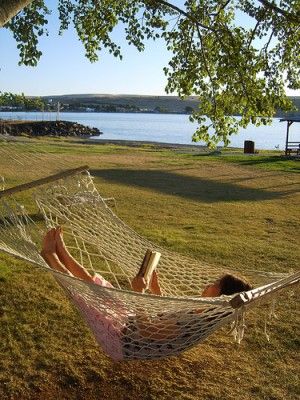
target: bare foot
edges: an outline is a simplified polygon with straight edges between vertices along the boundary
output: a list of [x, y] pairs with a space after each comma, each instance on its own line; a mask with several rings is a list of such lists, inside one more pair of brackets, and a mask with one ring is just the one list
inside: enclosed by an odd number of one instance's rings
[[72, 259], [72, 257], [68, 251], [64, 242], [62, 233], [62, 229], [61, 227], [57, 227], [54, 234], [55, 238], [56, 252], [61, 262], [67, 266], [69, 263], [71, 257]]
[[41, 254], [43, 257], [48, 254], [52, 254], [56, 253], [56, 240], [55, 238], [56, 230], [55, 228], [51, 228], [46, 234], [43, 240]]
[[52, 227], [46, 234], [43, 240], [41, 255], [49, 266], [53, 269], [65, 273], [69, 275], [72, 275], [68, 269], [61, 263], [56, 253], [56, 239], [55, 237], [56, 233], [56, 229]]

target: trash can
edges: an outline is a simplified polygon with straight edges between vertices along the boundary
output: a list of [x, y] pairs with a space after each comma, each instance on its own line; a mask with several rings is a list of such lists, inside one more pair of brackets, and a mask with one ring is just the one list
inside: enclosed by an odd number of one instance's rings
[[246, 140], [244, 142], [244, 154], [254, 154], [255, 150], [255, 145], [254, 141]]

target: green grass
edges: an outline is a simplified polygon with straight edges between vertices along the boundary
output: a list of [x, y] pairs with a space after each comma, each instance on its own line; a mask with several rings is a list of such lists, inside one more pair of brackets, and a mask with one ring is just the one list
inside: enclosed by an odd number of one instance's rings
[[[158, 361], [138, 361], [114, 363], [104, 355], [64, 294], [50, 275], [2, 253], [0, 259], [0, 399], [86, 399], [145, 399], [284, 400], [294, 400], [300, 396], [299, 383], [299, 311], [296, 292], [278, 297], [276, 311], [279, 318], [269, 323], [270, 343], [264, 336], [264, 319], [268, 312], [268, 306], [264, 305], [249, 312], [246, 321], [247, 327], [245, 337], [240, 346], [236, 344], [225, 328], [214, 334], [202, 344], [176, 357]], [[82, 145], [76, 141], [42, 140], [26, 141], [26, 148], [19, 146], [19, 154], [47, 153], [27, 168], [2, 155], [0, 159], [0, 175], [6, 175], [8, 184], [16, 184], [57, 170], [57, 160], [69, 167], [89, 163], [97, 186], [104, 197], [116, 198], [118, 215], [141, 234], [168, 248], [213, 264], [242, 269], [287, 271], [299, 269], [299, 188], [298, 161], [285, 160], [274, 152], [251, 157], [227, 151], [220, 155], [176, 149], [171, 150], [148, 146], [137, 148], [109, 145]], [[32, 201], [30, 194], [22, 194], [22, 201], [30, 209]]]
[[277, 171], [296, 172], [300, 172], [300, 166], [299, 162], [292, 159], [287, 159], [283, 156], [268, 154], [269, 155], [261, 156], [254, 155], [252, 156], [243, 156], [245, 155], [229, 156], [223, 159], [228, 162], [233, 163], [244, 166], [253, 166], [258, 168], [271, 171], [272, 170]]

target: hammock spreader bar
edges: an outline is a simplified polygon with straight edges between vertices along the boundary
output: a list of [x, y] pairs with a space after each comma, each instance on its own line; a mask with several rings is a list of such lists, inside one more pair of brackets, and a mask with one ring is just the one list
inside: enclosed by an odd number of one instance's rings
[[243, 292], [237, 295], [230, 300], [230, 305], [235, 309], [239, 308], [242, 306], [250, 303], [261, 298], [261, 297], [269, 294], [273, 294], [277, 291], [289, 286], [291, 286], [300, 283], [300, 271], [297, 271], [296, 273], [280, 280], [258, 288], [251, 290], [247, 292]]
[[68, 177], [76, 175], [88, 170], [89, 166], [85, 165], [83, 166], [72, 169], [66, 170], [56, 174], [50, 175], [46, 177], [31, 181], [24, 184], [18, 185], [8, 189], [1, 191], [0, 192], [0, 199], [3, 197], [8, 196], [40, 186], [58, 180]]

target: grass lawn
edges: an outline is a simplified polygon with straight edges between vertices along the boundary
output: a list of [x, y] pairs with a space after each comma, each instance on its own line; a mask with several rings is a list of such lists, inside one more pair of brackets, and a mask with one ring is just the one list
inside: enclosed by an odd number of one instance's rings
[[[76, 312], [50, 274], [1, 253], [0, 260], [0, 399], [75, 399], [190, 400], [294, 400], [300, 396], [299, 328], [300, 318], [297, 300], [298, 288], [278, 296], [276, 309], [277, 319], [268, 322], [269, 343], [264, 334], [264, 323], [269, 311], [268, 303], [247, 313], [245, 338], [239, 346], [225, 328], [214, 334], [202, 344], [178, 356], [159, 361], [135, 361], [115, 363], [105, 356]], [[4, 175], [9, 185], [17, 184], [56, 171], [61, 160], [68, 167], [88, 164], [103, 197], [115, 197], [117, 205], [116, 212], [128, 224], [147, 238], [163, 246], [209, 263], [234, 268], [285, 272], [299, 269], [299, 161], [285, 160], [274, 152], [253, 156], [245, 156], [236, 151], [227, 151], [221, 154], [211, 154], [183, 149], [169, 149], [152, 146], [129, 147], [118, 145], [88, 145], [74, 141], [43, 140], [30, 140], [27, 145], [22, 147], [12, 163], [7, 147], [0, 155], [0, 175]], [[23, 201], [30, 208], [31, 197], [24, 192]], [[21, 162], [24, 157], [29, 161], [25, 169]]]

